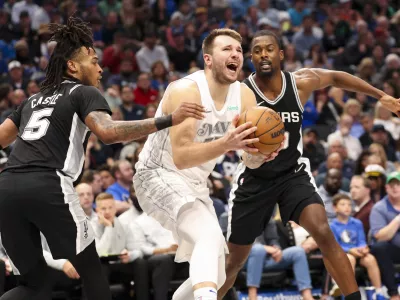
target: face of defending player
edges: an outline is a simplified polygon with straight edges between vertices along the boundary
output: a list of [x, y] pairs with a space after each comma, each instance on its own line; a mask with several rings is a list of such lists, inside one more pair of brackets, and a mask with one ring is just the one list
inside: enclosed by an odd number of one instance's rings
[[99, 87], [102, 76], [101, 75], [103, 71], [98, 62], [98, 57], [93, 47], [88, 49], [82, 46], [80, 52], [72, 59], [67, 62], [69, 74], [78, 79], [85, 85]]
[[257, 76], [262, 77], [266, 77], [271, 78], [275, 73], [280, 75], [281, 67], [281, 62], [284, 58], [284, 54], [283, 50], [280, 50], [279, 45], [275, 38], [272, 36], [261, 36], [255, 38], [252, 43], [252, 47], [251, 51], [252, 61], [256, 71]]
[[206, 67], [210, 68], [212, 72], [214, 78], [217, 83], [222, 84], [231, 84], [236, 81], [240, 73], [240, 71], [243, 65], [243, 56], [241, 44], [236, 40], [229, 36], [222, 35], [218, 36], [214, 39], [212, 54], [204, 54], [204, 59]]

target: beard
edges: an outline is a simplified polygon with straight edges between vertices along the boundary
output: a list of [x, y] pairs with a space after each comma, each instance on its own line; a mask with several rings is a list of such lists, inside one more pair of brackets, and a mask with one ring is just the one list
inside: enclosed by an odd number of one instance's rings
[[226, 67], [224, 66], [217, 66], [212, 69], [212, 71], [213, 77], [216, 82], [223, 85], [230, 84], [234, 83], [237, 79], [237, 77], [233, 80], [226, 76], [222, 70]]
[[82, 79], [83, 80], [81, 80], [83, 84], [89, 86], [93, 86], [97, 87], [98, 86], [97, 81], [97, 79], [95, 84], [93, 81], [94, 80], [91, 80], [89, 76], [84, 67], [81, 67]]
[[257, 73], [257, 77], [258, 76], [261, 78], [272, 78], [273, 76], [276, 72], [275, 67], [274, 69], [272, 65], [271, 66], [271, 67], [269, 71], [264, 71], [260, 68], [258, 69], [256, 73]]

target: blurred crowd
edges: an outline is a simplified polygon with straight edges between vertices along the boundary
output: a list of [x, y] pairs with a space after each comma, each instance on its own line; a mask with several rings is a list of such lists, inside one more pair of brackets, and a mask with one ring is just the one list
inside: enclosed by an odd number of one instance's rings
[[[243, 80], [254, 71], [250, 55], [250, 41], [257, 30], [267, 29], [279, 34], [284, 55], [283, 70], [293, 72], [303, 67], [334, 69], [351, 73], [396, 98], [400, 98], [400, 2], [393, 0], [140, 0], [31, 1], [0, 0], [0, 123], [26, 98], [37, 93], [55, 43], [50, 41], [49, 23], [63, 23], [72, 14], [87, 21], [93, 30], [96, 51], [104, 72], [100, 88], [111, 108], [113, 120], [137, 120], [153, 117], [167, 85], [203, 67], [201, 43], [210, 31], [216, 28], [230, 28], [239, 32], [243, 39], [244, 64], [239, 80]], [[364, 249], [353, 253], [363, 266], [373, 267], [371, 283], [378, 289], [381, 281], [388, 288], [389, 296], [398, 297], [394, 263], [400, 263], [400, 208], [400, 177], [398, 173], [400, 153], [400, 120], [369, 96], [329, 87], [315, 92], [305, 106], [303, 124], [303, 155], [309, 159], [316, 186], [325, 203], [326, 210], [338, 240], [350, 252], [351, 248]], [[119, 268], [107, 261], [109, 274], [119, 273], [120, 277], [110, 276], [115, 281], [128, 278], [126, 284], [134, 290], [136, 299], [149, 299], [151, 286], [154, 299], [165, 300], [170, 289], [168, 283], [176, 274], [172, 257], [176, 249], [175, 242], [169, 234], [141, 212], [132, 189], [132, 180], [135, 165], [146, 138], [123, 144], [106, 145], [91, 134], [86, 152], [85, 171], [80, 183], [81, 203], [97, 230], [99, 254], [120, 254], [119, 261], [135, 265], [134, 269], [150, 275], [145, 281], [131, 268]], [[266, 229], [266, 238], [258, 240], [248, 263], [248, 285], [252, 294], [259, 285], [259, 273], [276, 268], [295, 268], [297, 257], [302, 257], [303, 263], [294, 273], [303, 298], [311, 297], [305, 292], [312, 287], [304, 273], [304, 259], [317, 248], [301, 227], [293, 223], [289, 228], [299, 236], [292, 246], [297, 247], [295, 252], [286, 251], [272, 239], [274, 235], [270, 223]], [[232, 177], [241, 159], [236, 152], [230, 152], [220, 158], [209, 179], [210, 194], [223, 229]], [[52, 261], [50, 251], [43, 240], [49, 266], [58, 272], [57, 283], [62, 279], [78, 280], [79, 276], [67, 262]], [[4, 279], [13, 272], [7, 258], [0, 255], [0, 274], [3, 261], [6, 272], [0, 276], [0, 295], [4, 287]], [[342, 228], [342, 223], [362, 225], [364, 242], [355, 242], [354, 227]], [[11, 147], [0, 151], [0, 170], [6, 163]], [[120, 222], [120, 233], [107, 230], [110, 223]], [[121, 231], [126, 235], [123, 241], [117, 239], [113, 234], [121, 238]], [[375, 258], [366, 258], [370, 252], [368, 244]], [[142, 292], [139, 286], [147, 287], [148, 291]]]

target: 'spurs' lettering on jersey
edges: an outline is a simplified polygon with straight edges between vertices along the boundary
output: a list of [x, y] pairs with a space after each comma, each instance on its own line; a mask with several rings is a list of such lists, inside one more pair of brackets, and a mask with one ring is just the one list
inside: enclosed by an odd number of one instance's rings
[[38, 93], [23, 101], [21, 105], [9, 117], [18, 128], [19, 132], [14, 146], [5, 169], [28, 169], [33, 167], [46, 168], [57, 170], [70, 177], [75, 181], [79, 179], [83, 169], [86, 146], [90, 132], [85, 123], [85, 118], [90, 112], [100, 110], [111, 114], [110, 108], [98, 89], [92, 86], [82, 85], [79, 81], [65, 80], [58, 91], [53, 94], [46, 94]]
[[259, 169], [252, 169], [246, 168], [246, 171], [259, 177], [267, 179], [276, 178], [277, 174], [282, 174], [291, 171], [292, 168], [298, 165], [298, 160], [301, 156], [303, 151], [302, 136], [301, 132], [303, 116], [303, 108], [298, 93], [293, 74], [286, 72], [281, 72], [283, 81], [281, 94], [276, 99], [272, 100], [266, 98], [266, 97], [256, 84], [253, 78], [254, 73], [243, 81], [256, 95], [257, 105], [271, 108], [279, 114], [285, 126], [285, 131], [272, 133], [272, 139], [284, 134], [286, 138], [284, 148], [274, 160], [263, 164]]

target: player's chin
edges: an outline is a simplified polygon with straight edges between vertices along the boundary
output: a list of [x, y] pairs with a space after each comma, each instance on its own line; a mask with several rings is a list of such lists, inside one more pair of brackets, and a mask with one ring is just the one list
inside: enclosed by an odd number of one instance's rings
[[236, 69], [236, 71], [233, 71], [229, 69], [228, 68], [226, 72], [224, 72], [224, 74], [225, 80], [229, 83], [233, 83], [238, 80], [239, 73]]

